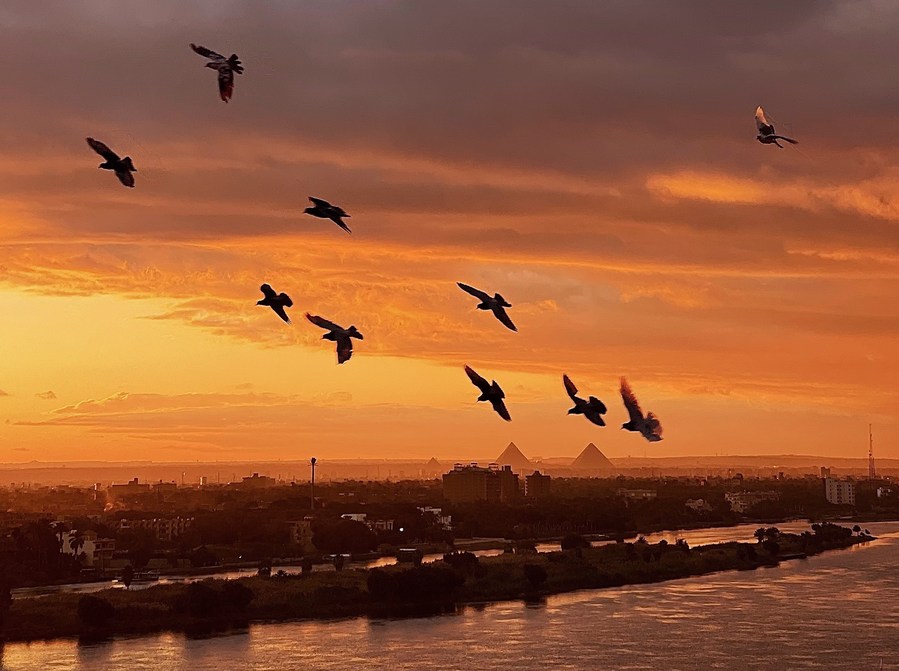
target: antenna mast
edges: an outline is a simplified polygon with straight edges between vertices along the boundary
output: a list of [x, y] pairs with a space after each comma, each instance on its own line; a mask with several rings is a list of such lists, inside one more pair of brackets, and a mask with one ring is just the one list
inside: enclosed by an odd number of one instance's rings
[[868, 468], [869, 472], [868, 474], [869, 480], [876, 480], [876, 472], [874, 459], [873, 452], [873, 435], [872, 426], [873, 425], [869, 424], [869, 443], [868, 464]]

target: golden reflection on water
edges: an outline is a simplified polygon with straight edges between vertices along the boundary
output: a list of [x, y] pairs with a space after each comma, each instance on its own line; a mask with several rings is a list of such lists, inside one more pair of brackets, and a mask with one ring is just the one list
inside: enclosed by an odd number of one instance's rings
[[5, 646], [0, 667], [4, 671], [41, 671], [52, 669], [131, 671], [277, 671], [281, 669], [395, 671], [433, 669], [540, 671], [563, 669], [683, 669], [876, 669], [882, 656], [885, 669], [899, 669], [899, 552], [899, 523], [868, 525], [880, 540], [849, 551], [837, 551], [764, 570], [722, 573], [656, 584], [567, 593], [532, 603], [512, 602], [468, 606], [455, 615], [402, 620], [350, 619], [326, 623], [304, 622], [254, 626], [240, 634], [193, 640], [174, 634], [119, 640], [97, 645], [79, 645], [70, 641]]

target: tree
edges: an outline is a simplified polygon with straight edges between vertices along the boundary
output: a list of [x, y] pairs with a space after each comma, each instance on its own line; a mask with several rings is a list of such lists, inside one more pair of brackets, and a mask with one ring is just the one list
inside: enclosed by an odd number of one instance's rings
[[861, 527], [857, 524], [852, 527], [852, 531], [858, 535], [860, 535], [861, 529]]
[[334, 556], [333, 563], [336, 571], [340, 571], [343, 569], [345, 561], [343, 555], [339, 554]]
[[0, 633], [2, 633], [3, 629], [12, 601], [11, 589], [9, 584], [5, 579], [0, 579]]
[[568, 534], [561, 540], [561, 549], [564, 550], [583, 549], [587, 549], [591, 547], [590, 543], [583, 536], [576, 534]]
[[86, 595], [79, 598], [77, 609], [79, 619], [81, 623], [89, 627], [102, 627], [115, 615], [115, 609], [109, 602], [102, 598], [90, 595]]
[[363, 523], [345, 519], [322, 521], [313, 528], [313, 545], [322, 552], [330, 554], [351, 553], [361, 553], [371, 551], [377, 548], [378, 543], [377, 536]]
[[132, 584], [134, 577], [135, 573], [133, 568], [130, 563], [124, 567], [122, 572], [121, 579], [122, 583], [125, 585], [126, 589], [130, 589], [130, 585]]
[[242, 613], [246, 611], [248, 607], [255, 595], [253, 591], [245, 585], [235, 580], [227, 580], [222, 587], [222, 594], [225, 607], [230, 610]]
[[311, 557], [304, 556], [301, 561], [301, 570], [304, 575], [312, 572], [313, 568], [313, 562]]
[[766, 530], [764, 527], [760, 527], [755, 531], [753, 535], [757, 540], [760, 544], [766, 537]]
[[537, 564], [525, 564], [523, 567], [525, 577], [528, 581], [533, 589], [538, 589], [546, 582], [548, 575], [545, 569], [541, 566]]

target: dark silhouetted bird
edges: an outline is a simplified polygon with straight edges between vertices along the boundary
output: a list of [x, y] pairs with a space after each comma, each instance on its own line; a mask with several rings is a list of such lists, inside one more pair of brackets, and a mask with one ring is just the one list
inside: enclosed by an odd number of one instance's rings
[[575, 404], [574, 407], [568, 410], [568, 414], [582, 414], [591, 422], [599, 426], [605, 426], [605, 422], [601, 416], [607, 412], [606, 406], [598, 399], [591, 395], [587, 401], [577, 396], [578, 391], [576, 387], [568, 376], [563, 374], [563, 382], [569, 396]]
[[105, 144], [93, 138], [89, 137], [85, 139], [93, 150], [104, 158], [106, 162], [99, 164], [99, 168], [113, 171], [119, 180], [124, 186], [132, 188], [136, 185], [132, 173], [137, 171], [133, 164], [132, 159], [128, 156], [121, 158]]
[[517, 328], [508, 315], [505, 310], [506, 307], [513, 307], [498, 292], [492, 297], [487, 293], [460, 282], [456, 284], [464, 291], [482, 301], [476, 307], [480, 310], [491, 310], [497, 319], [510, 330], [517, 332]]
[[362, 335], [353, 324], [347, 329], [319, 316], [314, 316], [307, 312], [304, 316], [313, 324], [329, 331], [321, 338], [336, 342], [338, 359], [338, 364], [342, 364], [351, 358], [353, 349], [351, 338], [363, 339]]
[[265, 297], [261, 300], [257, 301], [257, 305], [261, 305], [270, 307], [285, 323], [292, 324], [284, 309], [293, 306], [292, 301], [288, 295], [284, 293], [277, 294], [268, 283], [261, 285], [260, 289]]
[[769, 123], [761, 106], [758, 106], [755, 114], [755, 118], [758, 130], [757, 140], [761, 143], [766, 144], [775, 144], [782, 149], [784, 147], [776, 141], [780, 139], [792, 144], [798, 144], [798, 141], [781, 135], [776, 134], [773, 124]]
[[335, 206], [324, 200], [309, 196], [309, 200], [313, 203], [314, 207], [309, 207], [304, 210], [305, 213], [316, 217], [331, 220], [348, 233], [352, 232], [342, 219], [351, 217], [342, 208]]
[[476, 387], [482, 392], [476, 401], [489, 401], [494, 409], [500, 417], [507, 421], [511, 421], [510, 415], [503, 401], [505, 397], [504, 392], [495, 380], [489, 383], [472, 369], [467, 364], [464, 368], [469, 378]]
[[627, 382], [626, 378], [622, 377], [620, 381], [620, 391], [625, 406], [629, 414], [629, 421], [622, 425], [622, 429], [638, 432], [648, 441], [655, 442], [662, 440], [662, 426], [657, 417], [651, 412], [644, 416], [637, 400]]
[[232, 96], [234, 87], [234, 74], [242, 74], [244, 69], [237, 55], [233, 54], [228, 58], [205, 47], [196, 45], [191, 42], [190, 46], [194, 52], [211, 60], [204, 66], [218, 71], [218, 84], [221, 99], [227, 103]]

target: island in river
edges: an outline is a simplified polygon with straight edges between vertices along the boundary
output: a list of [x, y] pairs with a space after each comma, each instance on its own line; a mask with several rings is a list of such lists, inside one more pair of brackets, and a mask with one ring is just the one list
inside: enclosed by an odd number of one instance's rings
[[869, 535], [855, 535], [847, 528], [828, 523], [812, 525], [811, 530], [798, 534], [779, 533], [775, 528], [760, 530], [758, 543], [730, 542], [691, 548], [684, 542], [650, 544], [640, 540], [593, 547], [572, 538], [562, 551], [538, 553], [525, 549], [499, 556], [479, 558], [468, 552], [449, 553], [442, 560], [428, 565], [387, 567], [227, 580], [212, 579], [188, 584], [162, 585], [139, 591], [111, 589], [92, 595], [62, 594], [2, 602], [0, 610], [5, 641], [20, 641], [72, 637], [92, 639], [169, 630], [200, 634], [246, 626], [250, 622], [371, 615], [396, 616], [450, 612], [465, 604], [523, 598], [536, 599], [561, 592], [655, 582], [728, 570], [749, 570], [873, 540]]

